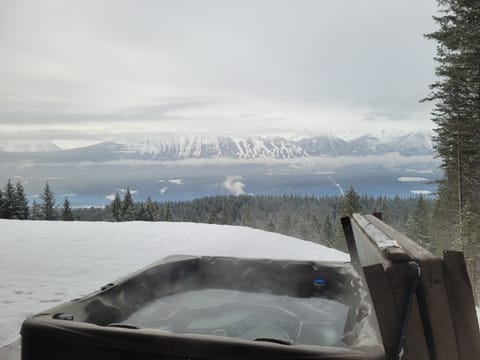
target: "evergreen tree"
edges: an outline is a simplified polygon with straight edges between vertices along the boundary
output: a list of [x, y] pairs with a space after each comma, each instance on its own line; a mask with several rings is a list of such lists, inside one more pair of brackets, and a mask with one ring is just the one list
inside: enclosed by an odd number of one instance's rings
[[340, 205], [340, 211], [342, 216], [350, 216], [354, 213], [358, 213], [362, 211], [361, 199], [357, 192], [356, 192], [352, 186], [351, 186], [344, 195]]
[[[470, 211], [469, 205], [464, 208], [463, 220], [464, 218], [464, 247], [468, 250], [464, 253], [467, 266], [472, 284], [478, 284], [480, 281], [480, 262], [478, 258], [480, 254], [480, 232], [477, 230], [480, 223], [480, 217], [477, 212]], [[480, 299], [480, 286], [474, 286], [473, 290], [476, 300]]]
[[0, 190], [0, 218], [5, 218], [4, 211], [4, 202], [3, 193], [1, 189]]
[[62, 208], [61, 215], [61, 220], [66, 221], [72, 221], [75, 219], [74, 218], [71, 205], [68, 199], [68, 197], [65, 197]]
[[3, 195], [3, 217], [9, 219], [15, 219], [17, 214], [17, 208], [15, 192], [15, 188], [12, 183], [10, 179], [9, 179], [5, 187]]
[[415, 240], [422, 246], [428, 249], [432, 248], [431, 247], [430, 237], [429, 230], [429, 218], [428, 214], [429, 214], [426, 203], [422, 195], [420, 195], [417, 201], [413, 216], [415, 220], [416, 226]]
[[212, 208], [209, 213], [208, 219], [208, 223], [210, 224], [214, 224], [218, 223], [218, 220], [217, 215], [214, 209]]
[[156, 210], [155, 205], [151, 198], [149, 197], [148, 196], [146, 201], [145, 208], [145, 215], [143, 220], [148, 221], [154, 221], [155, 214]]
[[141, 203], [136, 207], [136, 220], [141, 221], [145, 221], [146, 215], [146, 208], [145, 204]]
[[[358, 213], [362, 212], [363, 207], [362, 202], [368, 206], [369, 201], [368, 197], [361, 198], [351, 185], [350, 187], [345, 193], [340, 202], [339, 207], [340, 213], [340, 217], [348, 216], [352, 216], [353, 213]], [[336, 233], [335, 245], [334, 247], [343, 251], [347, 251], [347, 248], [343, 230], [341, 224], [340, 219], [337, 219], [336, 224], [336, 228], [335, 235]]]
[[168, 203], [167, 203], [164, 214], [164, 221], [172, 221], [174, 220], [170, 204]]
[[41, 211], [43, 220], [56, 220], [57, 216], [57, 212], [56, 210], [54, 194], [51, 190], [48, 182], [47, 182], [44, 189], [43, 193], [40, 196], [42, 203], [40, 206]]
[[392, 217], [393, 219], [392, 213], [389, 206], [388, 207], [387, 203], [385, 199], [382, 199], [381, 211], [382, 215], [383, 222], [384, 222], [391, 225], [392, 223]]
[[[434, 18], [439, 26], [438, 30], [425, 36], [437, 42], [436, 71], [439, 80], [431, 85], [431, 92], [427, 100], [435, 101], [432, 119], [436, 125], [434, 140], [435, 148], [440, 156], [445, 178], [440, 182], [438, 190], [438, 202], [434, 210], [436, 227], [432, 232], [435, 236], [439, 236], [442, 243], [465, 251], [466, 254], [471, 253], [477, 245], [478, 227], [470, 227], [471, 219], [480, 217], [480, 139], [480, 57], [480, 29], [478, 25], [480, 16], [479, 2], [474, 0], [438, 0], [442, 15]], [[480, 292], [480, 276], [474, 273], [478, 267], [476, 263], [480, 258], [468, 263], [469, 274], [476, 279], [472, 284], [476, 292]]]
[[274, 232], [276, 231], [276, 228], [275, 223], [271, 217], [268, 221], [266, 229], [267, 231]]
[[223, 209], [220, 214], [220, 224], [226, 225], [231, 224], [232, 224], [233, 220], [232, 219], [232, 210], [230, 206], [225, 204], [225, 205], [221, 206], [223, 207]]
[[327, 214], [324, 220], [323, 225], [323, 234], [325, 241], [326, 246], [330, 247], [334, 247], [335, 243], [335, 227], [331, 219], [329, 214]]
[[128, 187], [127, 189], [122, 202], [121, 211], [121, 217], [122, 221], [131, 221], [136, 219], [135, 208], [135, 206], [133, 198], [129, 189]]
[[117, 191], [114, 198], [114, 199], [111, 204], [111, 211], [113, 220], [119, 222], [117, 221], [121, 221], [122, 215], [122, 201]]
[[29, 211], [28, 200], [25, 194], [24, 188], [22, 184], [19, 182], [16, 183], [15, 194], [15, 200], [16, 218], [19, 219], [28, 219], [29, 215]]
[[33, 200], [32, 206], [30, 212], [30, 219], [35, 220], [41, 220], [43, 217], [41, 207], [37, 204], [35, 200]]

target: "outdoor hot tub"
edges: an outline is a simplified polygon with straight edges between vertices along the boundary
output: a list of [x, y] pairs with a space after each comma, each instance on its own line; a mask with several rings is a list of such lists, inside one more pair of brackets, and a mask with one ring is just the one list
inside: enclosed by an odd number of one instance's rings
[[247, 259], [227, 257], [171, 256], [117, 281], [103, 286], [100, 291], [55, 307], [27, 319], [22, 326], [22, 359], [236, 359], [243, 358], [308, 359], [383, 359], [384, 354], [374, 312], [362, 280], [349, 263], [282, 260]]

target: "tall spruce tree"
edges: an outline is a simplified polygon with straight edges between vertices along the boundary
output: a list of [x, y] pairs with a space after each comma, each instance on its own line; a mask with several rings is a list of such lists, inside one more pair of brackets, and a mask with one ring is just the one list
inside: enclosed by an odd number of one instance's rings
[[[354, 213], [358, 213], [362, 211], [363, 208], [362, 203], [362, 199], [352, 186], [345, 192], [344, 197], [340, 199], [339, 209], [340, 217], [350, 216]], [[347, 250], [344, 234], [341, 224], [340, 219], [337, 219], [336, 224], [336, 229], [335, 236], [336, 234], [335, 244], [335, 248], [345, 251]], [[365, 196], [363, 200], [364, 204], [369, 199]]]
[[4, 198], [2, 190], [0, 188], [0, 218], [5, 218], [4, 211]]
[[156, 210], [155, 205], [150, 196], [148, 196], [146, 201], [145, 208], [145, 215], [144, 220], [147, 221], [154, 221], [155, 215]]
[[121, 208], [121, 217], [122, 221], [131, 221], [136, 220], [135, 204], [131, 193], [129, 187], [125, 192], [124, 199], [123, 197]]
[[10, 179], [9, 179], [6, 185], [5, 186], [3, 196], [3, 217], [9, 219], [15, 219], [16, 217], [17, 208], [15, 192], [15, 188]]
[[168, 202], [167, 204], [164, 211], [163, 220], [166, 221], [172, 221], [174, 220], [170, 204]]
[[34, 199], [30, 210], [30, 219], [35, 220], [41, 220], [43, 216], [42, 217], [42, 213], [41, 206], [38, 204], [37, 203]]
[[16, 218], [19, 219], [28, 219], [29, 215], [29, 209], [28, 200], [25, 193], [23, 185], [19, 182], [17, 182], [15, 188], [15, 204]]
[[122, 215], [122, 201], [118, 192], [116, 192], [115, 196], [111, 204], [111, 207], [112, 217], [114, 221], [121, 221]]
[[334, 247], [335, 243], [335, 228], [334, 224], [331, 219], [330, 214], [329, 216], [328, 212], [324, 219], [323, 226], [323, 235], [325, 240], [325, 244], [329, 247]]
[[47, 182], [44, 188], [43, 192], [40, 196], [42, 202], [40, 206], [43, 220], [56, 220], [57, 218], [57, 212], [55, 202], [54, 194], [52, 190], [51, 190], [48, 182]]
[[356, 192], [352, 186], [347, 190], [340, 204], [340, 211], [342, 216], [350, 216], [354, 213], [356, 213], [361, 212], [362, 208], [361, 199], [357, 192]]
[[73, 221], [74, 219], [74, 217], [71, 205], [68, 199], [68, 197], [65, 197], [62, 208], [61, 213], [61, 220], [66, 221]]
[[434, 18], [440, 28], [436, 31], [425, 36], [437, 42], [436, 71], [439, 80], [431, 85], [431, 92], [427, 100], [435, 101], [432, 119], [436, 125], [434, 140], [435, 147], [442, 160], [444, 179], [439, 183], [438, 200], [434, 210], [435, 220], [434, 236], [439, 238], [443, 247], [452, 247], [464, 250], [470, 275], [477, 280], [472, 281], [475, 292], [480, 293], [480, 275], [472, 273], [477, 271], [479, 259], [473, 255], [480, 241], [480, 232], [471, 220], [480, 217], [480, 132], [480, 60], [480, 29], [479, 25], [480, 11], [480, 3], [475, 0], [438, 0], [442, 15]]

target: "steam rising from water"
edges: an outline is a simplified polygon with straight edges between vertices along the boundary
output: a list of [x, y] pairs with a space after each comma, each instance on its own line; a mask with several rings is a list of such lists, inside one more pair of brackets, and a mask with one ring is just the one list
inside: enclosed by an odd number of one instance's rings
[[222, 185], [230, 193], [237, 196], [240, 195], [245, 195], [246, 193], [244, 189], [245, 188], [245, 184], [241, 181], [243, 177], [236, 175], [232, 176], [228, 176]]

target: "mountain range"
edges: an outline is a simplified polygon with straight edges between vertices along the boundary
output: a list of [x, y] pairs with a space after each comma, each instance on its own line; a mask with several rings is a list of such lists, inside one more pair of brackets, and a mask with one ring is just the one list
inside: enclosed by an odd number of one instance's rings
[[126, 139], [99, 143], [89, 146], [71, 149], [61, 149], [51, 143], [0, 143], [0, 187], [9, 180], [22, 182], [32, 199], [43, 191], [47, 180], [61, 199], [68, 196], [74, 206], [93, 206], [108, 204], [116, 193], [130, 187], [137, 200], [150, 196], [157, 201], [191, 200], [199, 197], [232, 194], [257, 194], [338, 195], [351, 185], [360, 193], [375, 196], [410, 196], [418, 194], [430, 194], [435, 191], [434, 180], [441, 176], [431, 140], [431, 134], [425, 132], [366, 135], [343, 138], [331, 135], [315, 135], [288, 137], [276, 136], [216, 136], [201, 134], [161, 134], [146, 138]]
[[48, 158], [52, 160], [99, 161], [126, 160], [149, 160], [172, 161], [190, 159], [289, 159], [312, 157], [365, 156], [374, 155], [382, 155], [396, 153], [403, 156], [430, 155], [434, 153], [430, 132], [412, 132], [393, 136], [386, 137], [371, 135], [364, 135], [347, 140], [331, 135], [315, 135], [291, 137], [271, 136], [250, 136], [246, 137], [201, 135], [162, 134], [148, 138], [110, 141], [79, 148], [63, 150], [52, 143], [22, 144], [16, 148], [14, 143], [0, 142], [0, 152], [23, 153], [28, 152], [44, 159]]

